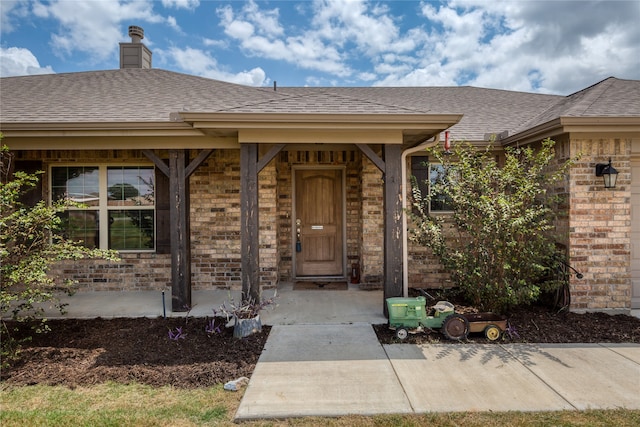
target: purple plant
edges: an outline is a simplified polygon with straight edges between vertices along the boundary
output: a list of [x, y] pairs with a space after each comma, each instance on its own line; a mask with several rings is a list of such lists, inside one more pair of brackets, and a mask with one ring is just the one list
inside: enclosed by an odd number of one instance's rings
[[516, 339], [520, 338], [515, 327], [508, 322], [507, 323], [507, 327], [505, 330], [505, 331], [508, 335], [510, 339], [512, 339], [516, 338]]
[[179, 339], [183, 339], [186, 337], [186, 333], [183, 333], [183, 328], [181, 327], [176, 327], [175, 330], [169, 330], [168, 332], [168, 336], [170, 340], [174, 341], [178, 341]]
[[222, 333], [223, 324], [221, 323], [217, 325], [216, 324], [216, 320], [215, 318], [210, 320], [207, 324], [205, 328], [206, 333], [209, 335], [218, 334]]

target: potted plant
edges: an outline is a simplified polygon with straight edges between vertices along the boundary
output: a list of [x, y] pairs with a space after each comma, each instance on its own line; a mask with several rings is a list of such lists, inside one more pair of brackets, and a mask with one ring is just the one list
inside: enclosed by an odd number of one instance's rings
[[225, 317], [228, 323], [232, 318], [234, 321], [234, 337], [239, 338], [243, 338], [257, 332], [262, 331], [262, 325], [259, 313], [264, 308], [275, 306], [277, 295], [277, 290], [272, 297], [258, 302], [253, 299], [247, 299], [237, 304], [232, 297], [218, 308], [213, 310], [214, 316]]

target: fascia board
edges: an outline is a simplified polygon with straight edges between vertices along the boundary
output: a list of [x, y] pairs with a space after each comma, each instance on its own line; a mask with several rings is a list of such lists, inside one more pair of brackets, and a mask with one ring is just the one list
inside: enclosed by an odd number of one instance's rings
[[174, 149], [178, 148], [191, 149], [206, 149], [210, 148], [223, 149], [240, 149], [236, 137], [211, 137], [200, 135], [198, 136], [124, 136], [89, 136], [59, 137], [55, 138], [47, 137], [21, 137], [17, 138], [10, 135], [4, 137], [3, 144], [7, 145], [11, 150], [85, 150], [114, 149], [118, 150], [137, 149]]
[[527, 143], [541, 140], [548, 137], [551, 138], [564, 133], [635, 133], [640, 132], [640, 117], [560, 117], [509, 137], [503, 141], [503, 145], [511, 145], [515, 143]]
[[8, 123], [0, 123], [0, 131], [6, 135], [29, 137], [57, 137], [80, 136], [202, 136], [202, 133], [186, 123], [174, 122], [133, 122], [129, 123], [91, 122], [64, 123], [58, 122], [34, 122]]
[[435, 129], [448, 128], [459, 122], [463, 115], [443, 114], [316, 114], [294, 113], [290, 114], [278, 113], [200, 113], [180, 112], [173, 113], [172, 117], [177, 114], [181, 119], [197, 128], [287, 128], [299, 128], [310, 127], [317, 128], [322, 125], [330, 127], [340, 126], [344, 128], [367, 128], [374, 126], [381, 128], [408, 129]]

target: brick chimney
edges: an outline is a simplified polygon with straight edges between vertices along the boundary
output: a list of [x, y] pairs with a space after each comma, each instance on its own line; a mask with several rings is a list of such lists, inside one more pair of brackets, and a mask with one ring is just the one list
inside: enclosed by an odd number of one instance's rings
[[152, 53], [141, 41], [144, 37], [144, 32], [143, 28], [136, 26], [129, 26], [128, 33], [131, 38], [131, 43], [120, 43], [120, 68], [146, 68], [144, 69], [152, 68]]

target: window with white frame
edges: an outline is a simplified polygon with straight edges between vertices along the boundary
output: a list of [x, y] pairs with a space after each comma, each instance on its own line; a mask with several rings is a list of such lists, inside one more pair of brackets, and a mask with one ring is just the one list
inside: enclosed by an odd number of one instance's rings
[[155, 199], [154, 168], [150, 166], [113, 166], [109, 165], [63, 166], [51, 166], [51, 200], [66, 198], [83, 204], [85, 208], [70, 208], [62, 214], [64, 232], [66, 237], [83, 242], [87, 247], [119, 250], [124, 251], [150, 251], [155, 249]]

